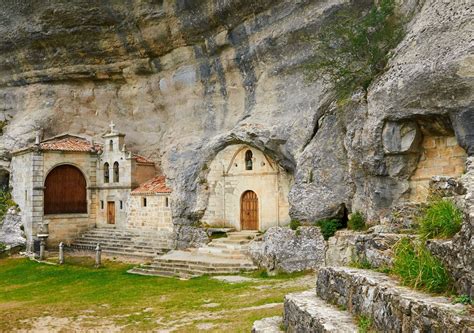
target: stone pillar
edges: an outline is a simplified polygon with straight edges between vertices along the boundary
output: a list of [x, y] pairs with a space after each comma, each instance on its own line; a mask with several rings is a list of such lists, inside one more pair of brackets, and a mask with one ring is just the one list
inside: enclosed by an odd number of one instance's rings
[[98, 243], [95, 250], [96, 250], [95, 265], [96, 269], [97, 268], [101, 267], [101, 248], [99, 243]]
[[[34, 239], [38, 240], [38, 233], [43, 233], [48, 234], [48, 225], [44, 224], [44, 163], [43, 153], [38, 150], [33, 153], [32, 161], [33, 177], [33, 189], [31, 209], [32, 214], [31, 223], [33, 238]], [[39, 231], [40, 225], [43, 225], [43, 232]]]
[[60, 242], [59, 247], [59, 263], [60, 265], [64, 264], [64, 246], [63, 242]]
[[40, 247], [39, 256], [39, 260], [44, 260], [45, 258], [45, 240], [46, 239], [42, 238], [40, 240]]

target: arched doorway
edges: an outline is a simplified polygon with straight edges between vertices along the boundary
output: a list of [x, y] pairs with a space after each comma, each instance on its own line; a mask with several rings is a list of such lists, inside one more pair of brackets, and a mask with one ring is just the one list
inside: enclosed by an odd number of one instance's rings
[[242, 194], [241, 201], [241, 230], [258, 230], [259, 225], [258, 214], [258, 198], [255, 192], [251, 191], [247, 191]]
[[87, 185], [83, 174], [78, 168], [71, 165], [62, 165], [53, 169], [48, 175], [45, 180], [44, 199], [44, 214], [62, 214], [83, 213], [87, 213]]

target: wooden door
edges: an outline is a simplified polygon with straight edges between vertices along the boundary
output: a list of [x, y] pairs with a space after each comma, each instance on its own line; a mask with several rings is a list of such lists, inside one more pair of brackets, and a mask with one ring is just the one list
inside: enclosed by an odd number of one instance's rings
[[241, 200], [241, 230], [258, 230], [258, 198], [255, 192], [251, 191], [247, 191], [243, 193]]
[[44, 188], [44, 214], [62, 214], [83, 213], [87, 213], [87, 189], [86, 180], [80, 170], [74, 166], [70, 165], [62, 165], [53, 169], [46, 178]]
[[108, 202], [107, 205], [107, 223], [110, 224], [115, 224], [115, 202]]

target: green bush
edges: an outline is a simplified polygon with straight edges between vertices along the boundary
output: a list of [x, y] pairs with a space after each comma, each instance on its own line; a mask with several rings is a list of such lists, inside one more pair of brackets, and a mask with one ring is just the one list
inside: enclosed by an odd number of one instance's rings
[[432, 255], [427, 248], [424, 241], [420, 240], [412, 240], [406, 237], [398, 241], [394, 248], [394, 259], [392, 272], [400, 277], [402, 284], [418, 289], [439, 293], [449, 291], [452, 287], [452, 282], [446, 270], [440, 261]]
[[430, 202], [419, 222], [420, 226], [420, 234], [426, 238], [449, 238], [455, 235], [461, 228], [463, 217], [462, 211], [450, 200], [436, 199]]
[[290, 228], [293, 230], [296, 230], [300, 225], [301, 227], [301, 222], [297, 220], [291, 220], [290, 224]]
[[465, 305], [472, 305], [473, 303], [473, 302], [469, 295], [459, 295], [454, 299], [453, 304], [457, 304], [459, 303]]
[[363, 315], [362, 315], [357, 318], [358, 329], [358, 333], [367, 333], [372, 331], [373, 323], [372, 317], [371, 319], [370, 317]]
[[395, 0], [379, 0], [367, 13], [366, 6], [355, 3], [349, 7], [342, 7], [333, 14], [329, 22], [324, 22], [320, 31], [316, 36], [306, 37], [307, 41], [317, 46], [317, 52], [309, 62], [304, 65], [305, 72], [309, 80], [319, 79], [322, 74], [330, 77], [331, 82], [334, 82], [337, 98], [342, 101], [359, 88], [366, 90], [376, 77], [382, 73], [390, 56], [390, 50], [397, 46], [404, 36], [403, 21], [395, 12]]
[[366, 229], [366, 224], [365, 219], [362, 213], [358, 212], [354, 212], [356, 213], [353, 213], [348, 221], [347, 225], [348, 229], [354, 230], [357, 231], [361, 231]]
[[8, 188], [4, 188], [0, 189], [0, 220], [1, 218], [2, 220], [9, 208], [16, 206], [16, 204], [13, 200], [11, 194], [11, 193]]
[[325, 240], [327, 240], [334, 235], [336, 231], [342, 227], [342, 222], [336, 219], [325, 219], [317, 222], [316, 221], [316, 225], [320, 227], [321, 232]]

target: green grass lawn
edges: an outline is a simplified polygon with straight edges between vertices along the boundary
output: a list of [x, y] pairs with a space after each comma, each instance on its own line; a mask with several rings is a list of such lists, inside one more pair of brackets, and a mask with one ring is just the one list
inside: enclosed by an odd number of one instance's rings
[[269, 316], [281, 315], [282, 309], [281, 303], [286, 293], [307, 289], [313, 286], [313, 276], [300, 274], [282, 276], [271, 278], [259, 278], [259, 274], [254, 274], [255, 281], [235, 284], [231, 284], [204, 277], [183, 281], [176, 279], [140, 276], [125, 273], [132, 266], [109, 261], [104, 262], [104, 268], [94, 269], [92, 260], [88, 258], [69, 258], [69, 263], [63, 266], [52, 266], [31, 261], [27, 259], [10, 258], [0, 260], [0, 331], [13, 331], [17, 329], [54, 329], [67, 331], [91, 329], [129, 331], [171, 329], [176, 332], [187, 332], [206, 331], [249, 332], [254, 320]]

